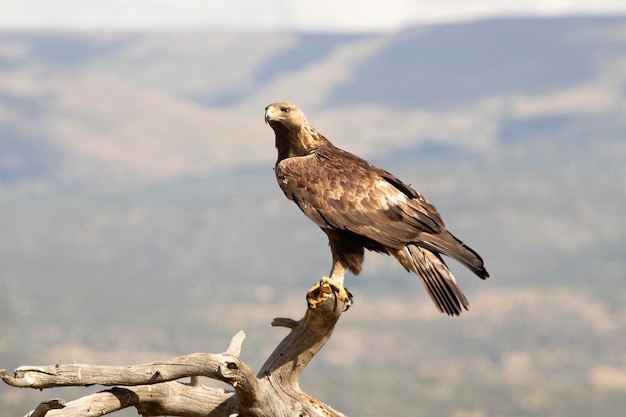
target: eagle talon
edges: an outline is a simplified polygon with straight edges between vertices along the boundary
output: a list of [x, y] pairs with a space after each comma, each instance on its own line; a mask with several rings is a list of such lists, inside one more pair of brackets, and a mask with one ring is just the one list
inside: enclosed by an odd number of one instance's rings
[[327, 277], [323, 277], [320, 281], [315, 284], [307, 293], [307, 303], [310, 308], [315, 308], [333, 293], [345, 304], [343, 311], [347, 311], [353, 303], [353, 295], [341, 284], [339, 284]]
[[344, 286], [344, 288], [346, 295], [346, 299], [344, 300], [345, 304], [343, 312], [347, 311], [352, 305], [353, 303], [353, 296], [351, 292], [346, 288]]

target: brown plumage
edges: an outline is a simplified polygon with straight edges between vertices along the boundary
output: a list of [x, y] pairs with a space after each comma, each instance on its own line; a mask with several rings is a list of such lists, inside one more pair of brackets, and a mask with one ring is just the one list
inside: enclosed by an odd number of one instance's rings
[[418, 275], [438, 309], [450, 315], [460, 315], [461, 307], [468, 309], [470, 305], [440, 254], [456, 259], [483, 280], [489, 276], [479, 255], [448, 232], [437, 210], [420, 194], [388, 172], [354, 155], [336, 147], [309, 124], [301, 110], [292, 103], [283, 102], [268, 105], [265, 110], [265, 119], [275, 132], [278, 155], [275, 172], [279, 185], [287, 197], [298, 205], [303, 212], [327, 234], [333, 260], [330, 278], [343, 288], [343, 280], [346, 269], [355, 274], [360, 274], [365, 249], [392, 255], [409, 271]]

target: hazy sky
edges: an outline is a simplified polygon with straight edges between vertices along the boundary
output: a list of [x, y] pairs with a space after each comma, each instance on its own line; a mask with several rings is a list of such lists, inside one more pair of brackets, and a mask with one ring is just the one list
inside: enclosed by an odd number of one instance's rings
[[328, 30], [352, 31], [389, 30], [416, 23], [449, 21], [507, 15], [559, 15], [591, 13], [600, 14], [626, 14], [626, 0], [379, 0], [134, 0], [0, 0], [0, 29], [32, 28], [97, 29], [202, 28]]

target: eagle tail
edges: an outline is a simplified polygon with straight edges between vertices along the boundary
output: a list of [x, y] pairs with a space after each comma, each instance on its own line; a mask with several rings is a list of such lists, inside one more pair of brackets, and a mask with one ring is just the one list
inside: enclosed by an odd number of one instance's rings
[[415, 245], [407, 245], [393, 254], [408, 271], [416, 273], [420, 278], [431, 299], [440, 311], [449, 315], [454, 315], [458, 316], [462, 311], [462, 306], [465, 310], [469, 310], [469, 303], [461, 290], [458, 286], [454, 277], [439, 254]]
[[465, 244], [449, 232], [445, 231], [445, 233], [440, 233], [435, 235], [421, 236], [422, 241], [418, 244], [431, 251], [444, 254], [458, 261], [470, 270], [481, 279], [485, 279], [490, 276], [485, 268], [483, 260], [478, 253]]

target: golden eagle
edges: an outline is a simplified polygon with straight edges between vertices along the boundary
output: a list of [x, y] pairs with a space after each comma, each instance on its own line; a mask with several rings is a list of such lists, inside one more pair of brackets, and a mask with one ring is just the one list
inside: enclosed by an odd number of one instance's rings
[[335, 146], [309, 124], [303, 112], [292, 103], [281, 102], [268, 105], [265, 109], [265, 120], [275, 132], [275, 143], [278, 153], [275, 171], [278, 183], [287, 197], [296, 203], [301, 210], [327, 234], [332, 255], [332, 267], [329, 279], [338, 289], [343, 298], [348, 301], [349, 296], [343, 285], [345, 270], [360, 274], [365, 249], [394, 256], [405, 269], [418, 275], [431, 298], [440, 311], [452, 315], [460, 315], [462, 306], [467, 310], [470, 305], [440, 254], [456, 259], [483, 280], [489, 276], [479, 255], [449, 232], [436, 209], [420, 194], [385, 170]]

